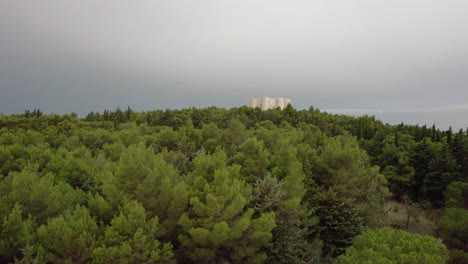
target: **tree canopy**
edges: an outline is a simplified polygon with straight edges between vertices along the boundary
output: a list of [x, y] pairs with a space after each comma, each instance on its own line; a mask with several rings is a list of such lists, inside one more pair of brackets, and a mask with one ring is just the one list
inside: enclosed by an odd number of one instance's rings
[[349, 264], [356, 263], [379, 263], [398, 264], [427, 263], [432, 264], [445, 263], [448, 259], [448, 251], [444, 245], [440, 243], [433, 237], [423, 235], [413, 234], [400, 230], [395, 230], [388, 228], [384, 228], [377, 230], [370, 230], [362, 234], [355, 237], [352, 243], [352, 246], [347, 249], [345, 254], [339, 257], [335, 263]]
[[[297, 110], [292, 107], [263, 111], [246, 107], [227, 109], [211, 107], [141, 112], [120, 109], [91, 112], [83, 119], [74, 114], [49, 115], [37, 110], [21, 114], [0, 116], [0, 263], [7, 263], [240, 263], [309, 263], [330, 262], [340, 255], [339, 261], [356, 258], [362, 260], [361, 250], [386, 256], [380, 248], [363, 248], [364, 244], [393, 235], [392, 230], [370, 231], [359, 236], [364, 230], [381, 227], [386, 199], [410, 199], [443, 212], [436, 231], [459, 259], [466, 251], [465, 225], [468, 146], [468, 133], [462, 130], [457, 133], [415, 125], [387, 125], [371, 116], [355, 117], [322, 113], [319, 109]], [[393, 244], [388, 245], [394, 255], [401, 255], [401, 260], [445, 260], [446, 252], [428, 238], [397, 232], [406, 239], [428, 247], [427, 256], [414, 257], [411, 252], [419, 252], [420, 248], [401, 249]]]

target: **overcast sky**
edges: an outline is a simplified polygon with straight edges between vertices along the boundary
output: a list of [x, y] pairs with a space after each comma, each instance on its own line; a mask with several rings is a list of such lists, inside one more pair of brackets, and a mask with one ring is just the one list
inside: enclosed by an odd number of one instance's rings
[[361, 114], [368, 113], [384, 116], [410, 112], [414, 115], [424, 115], [429, 120], [415, 119], [408, 122], [438, 123], [443, 127], [450, 123], [458, 127], [468, 127], [468, 0], [342, 0], [303, 0], [248, 0], [192, 0], [62, 1], [0, 0], [0, 113], [16, 113], [39, 107], [43, 112], [65, 113], [76, 112], [82, 115], [90, 111], [131, 107], [136, 110], [214, 106], [230, 108], [247, 104], [251, 97], [291, 97], [294, 107], [301, 109], [311, 106], [334, 112]]

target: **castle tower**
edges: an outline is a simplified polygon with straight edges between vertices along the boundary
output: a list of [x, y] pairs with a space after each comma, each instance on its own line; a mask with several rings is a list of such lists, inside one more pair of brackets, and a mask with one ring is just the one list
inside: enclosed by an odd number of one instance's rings
[[280, 109], [284, 109], [285, 105], [284, 104], [284, 98], [282, 97], [278, 97], [280, 98], [276, 98], [276, 107], [279, 107]]
[[255, 108], [259, 108], [264, 111], [269, 109], [273, 109], [278, 107], [282, 109], [286, 108], [290, 103], [291, 105], [291, 99], [289, 98], [285, 98], [281, 97], [275, 98], [264, 97], [260, 99], [254, 98], [250, 100], [250, 107]]
[[255, 108], [259, 107], [258, 106], [258, 100], [256, 98], [252, 98], [254, 99], [251, 99], [250, 103], [250, 107]]

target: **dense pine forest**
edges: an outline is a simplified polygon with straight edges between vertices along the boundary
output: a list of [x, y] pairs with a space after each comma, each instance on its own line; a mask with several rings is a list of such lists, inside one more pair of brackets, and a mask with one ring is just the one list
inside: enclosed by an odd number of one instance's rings
[[213, 107], [201, 109], [163, 110], [136, 112], [132, 109], [92, 112], [82, 119], [75, 115], [47, 115], [38, 110], [0, 116], [0, 263], [448, 263], [468, 263], [468, 131], [442, 131], [435, 127], [400, 124], [388, 125], [370, 116], [354, 117], [324, 113], [317, 109], [297, 110], [289, 106], [285, 109], [262, 111], [245, 107], [226, 109]]

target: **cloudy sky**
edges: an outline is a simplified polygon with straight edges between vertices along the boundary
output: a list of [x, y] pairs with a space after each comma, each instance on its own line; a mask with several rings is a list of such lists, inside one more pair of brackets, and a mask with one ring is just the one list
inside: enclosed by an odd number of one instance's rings
[[131, 106], [134, 110], [216, 106], [229, 108], [247, 104], [251, 97], [291, 97], [294, 107], [301, 109], [313, 106], [333, 112], [357, 114], [375, 114], [388, 122], [436, 123], [443, 127], [452, 124], [455, 128], [468, 127], [468, 1], [462, 0], [287, 0], [280, 1], [272, 0], [146, 0], [106, 1], [86, 0], [74, 1], [52, 0], [35, 1], [23, 0], [0, 0], [0, 111], [7, 114], [37, 108], [47, 113], [65, 113], [76, 112], [83, 115], [91, 111]]

